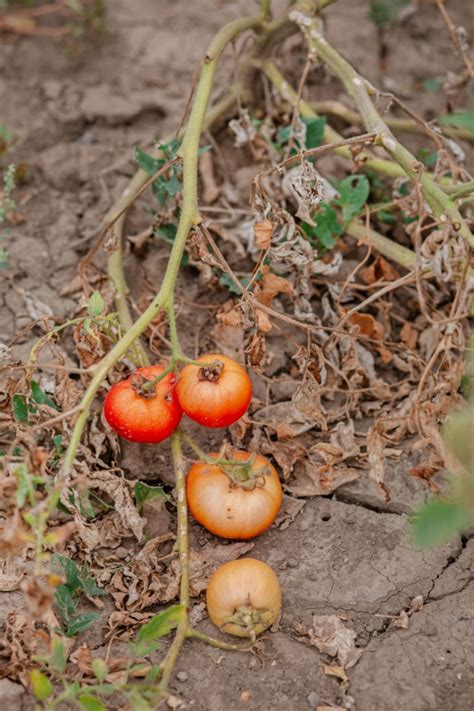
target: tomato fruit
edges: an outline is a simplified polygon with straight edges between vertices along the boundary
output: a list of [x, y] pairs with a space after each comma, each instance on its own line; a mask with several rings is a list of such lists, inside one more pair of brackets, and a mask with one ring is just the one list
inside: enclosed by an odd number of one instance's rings
[[106, 397], [104, 404], [104, 415], [110, 426], [123, 438], [130, 441], [146, 443], [157, 443], [165, 439], [175, 430], [179, 423], [182, 415], [182, 411], [175, 393], [176, 376], [171, 373], [167, 375], [148, 391], [144, 392], [142, 385], [160, 375], [164, 370], [161, 366], [155, 365], [139, 368], [128, 378], [112, 386]]
[[244, 368], [232, 359], [221, 354], [209, 354], [200, 357], [197, 362], [203, 362], [202, 366], [189, 364], [184, 367], [179, 376], [176, 391], [179, 402], [184, 412], [193, 420], [208, 427], [227, 427], [241, 417], [249, 405], [252, 395], [252, 388], [250, 379]]
[[[186, 484], [189, 509], [196, 520], [207, 529], [213, 533], [224, 538], [239, 539], [243, 540], [255, 537], [267, 529], [274, 520], [282, 502], [283, 494], [277, 472], [270, 462], [260, 455], [253, 457], [250, 453], [237, 451], [230, 454], [235, 461], [248, 462], [247, 466], [210, 464], [203, 462], [196, 462], [188, 472]], [[219, 458], [219, 454], [213, 453], [211, 457]]]
[[207, 609], [212, 622], [221, 630], [235, 636], [254, 638], [278, 620], [281, 608], [281, 591], [278, 579], [272, 569], [264, 562], [249, 557], [225, 563], [213, 574], [209, 582], [206, 595]]

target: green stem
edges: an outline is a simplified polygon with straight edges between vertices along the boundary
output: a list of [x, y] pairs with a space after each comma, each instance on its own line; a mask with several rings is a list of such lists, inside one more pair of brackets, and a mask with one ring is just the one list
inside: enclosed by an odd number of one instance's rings
[[454, 229], [460, 233], [470, 247], [474, 247], [474, 237], [455, 204], [434, 181], [415, 157], [395, 138], [378, 113], [369, 95], [366, 80], [359, 76], [352, 66], [333, 49], [319, 31], [319, 20], [307, 14], [305, 3], [300, 3], [290, 14], [290, 19], [299, 25], [306, 39], [309, 49], [318, 55], [339, 77], [353, 100], [361, 116], [364, 125], [367, 131], [376, 131], [379, 135], [381, 144], [408, 177], [415, 181], [419, 177], [421, 189], [435, 216], [441, 220], [451, 219]]
[[183, 205], [177, 232], [161, 287], [150, 305], [98, 365], [81, 403], [83, 409], [75, 424], [60, 475], [67, 476], [74, 459], [93, 399], [107, 373], [120, 358], [143, 332], [160, 311], [168, 308], [171, 302], [176, 280], [189, 231], [198, 216], [197, 203], [197, 177], [199, 144], [210, 94], [218, 61], [225, 47], [239, 34], [248, 29], [260, 29], [264, 26], [260, 17], [245, 17], [232, 22], [222, 28], [210, 43], [203, 63], [191, 113], [180, 152], [183, 159]]
[[213, 647], [227, 651], [232, 651], [247, 652], [252, 651], [252, 646], [228, 643], [214, 638], [193, 628], [189, 628], [187, 634], [187, 638], [195, 639], [204, 642]]
[[474, 192], [474, 180], [472, 180], [467, 182], [455, 185], [447, 186], [443, 187], [443, 191], [451, 197], [451, 199], [457, 199], [464, 196], [469, 195]]
[[180, 583], [180, 602], [186, 609], [186, 616], [179, 625], [174, 639], [162, 665], [162, 674], [160, 682], [160, 692], [165, 693], [182, 645], [189, 634], [189, 621], [187, 612], [190, 605], [189, 578], [189, 553], [185, 469], [185, 464], [181, 446], [181, 434], [176, 430], [171, 437], [171, 448], [176, 481], [177, 511], [178, 515], [177, 530], [177, 541], [180, 563], [181, 578]]
[[261, 13], [264, 20], [268, 20], [270, 18], [271, 14], [271, 0], [261, 0]]

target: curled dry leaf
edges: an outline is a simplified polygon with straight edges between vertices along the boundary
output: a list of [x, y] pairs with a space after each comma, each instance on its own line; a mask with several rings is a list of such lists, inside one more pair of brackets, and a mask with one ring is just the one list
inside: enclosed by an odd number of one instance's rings
[[344, 683], [348, 683], [348, 678], [346, 673], [343, 667], [338, 665], [328, 665], [324, 664], [323, 667], [324, 673], [329, 676], [333, 676], [339, 679]]
[[268, 219], [261, 220], [263, 221], [255, 223], [253, 227], [255, 242], [260, 249], [265, 250], [270, 247], [274, 228], [274, 224]]
[[359, 275], [365, 283], [371, 285], [376, 282], [383, 280], [388, 282], [397, 280], [400, 276], [396, 269], [386, 260], [382, 256], [377, 256], [370, 266], [364, 268], [359, 271]]
[[281, 442], [274, 442], [263, 438], [260, 445], [260, 448], [263, 454], [271, 455], [277, 463], [283, 475], [284, 480], [288, 481], [293, 471], [296, 462], [307, 456], [307, 447], [297, 440]]
[[279, 440], [286, 440], [291, 439], [313, 428], [315, 424], [314, 419], [306, 417], [291, 401], [284, 401], [265, 407], [254, 413], [253, 418], [256, 422], [260, 423], [276, 434]]
[[312, 624], [312, 628], [308, 632], [310, 644], [316, 646], [320, 652], [331, 657], [336, 657], [342, 667], [346, 668], [350, 668], [356, 664], [362, 654], [362, 650], [355, 647], [355, 642], [357, 635], [353, 630], [349, 629], [339, 617], [335, 615], [313, 615]]
[[335, 467], [326, 465], [318, 466], [313, 460], [305, 460], [296, 464], [294, 478], [287, 486], [287, 490], [293, 495], [299, 497], [322, 496], [327, 495], [341, 486], [354, 480], [360, 477], [360, 471], [353, 468], [339, 466]]
[[367, 437], [367, 451], [369, 467], [369, 477], [376, 485], [386, 502], [391, 501], [391, 495], [389, 489], [384, 483], [385, 440], [384, 436], [379, 432], [376, 425], [369, 430]]
[[146, 523], [145, 519], [141, 517], [136, 508], [134, 501], [133, 494], [132, 483], [120, 477], [115, 473], [109, 470], [104, 470], [96, 472], [89, 473], [86, 484], [89, 489], [97, 489], [106, 493], [113, 501], [115, 511], [118, 515], [124, 528], [128, 529], [135, 537], [138, 541], [142, 541], [143, 537], [143, 530]]
[[275, 520], [275, 525], [281, 530], [285, 530], [295, 519], [305, 506], [305, 500], [297, 499], [291, 496], [284, 495], [282, 504]]
[[4, 623], [0, 623], [0, 677], [6, 677], [20, 681], [27, 689], [29, 682], [29, 671], [33, 665], [32, 659], [34, 655], [45, 654], [49, 653], [50, 638], [43, 628], [39, 628], [29, 615], [13, 611], [8, 614]]
[[175, 539], [172, 534], [166, 534], [147, 542], [143, 548], [118, 570], [113, 576], [107, 588], [113, 599], [117, 608], [126, 610], [130, 612], [139, 612], [157, 604], [166, 604], [175, 598], [179, 591], [179, 564], [177, 569], [169, 562], [178, 555], [172, 552], [171, 542]]
[[439, 494], [441, 490], [437, 483], [432, 480], [433, 476], [437, 474], [441, 468], [440, 466], [426, 464], [412, 467], [409, 471], [410, 476], [424, 480], [427, 484], [430, 490], [434, 494]]

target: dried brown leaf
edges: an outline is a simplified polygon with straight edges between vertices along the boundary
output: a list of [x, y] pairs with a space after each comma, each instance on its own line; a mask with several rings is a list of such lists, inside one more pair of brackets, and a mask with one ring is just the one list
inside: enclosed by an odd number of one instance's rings
[[338, 665], [328, 665], [324, 664], [323, 667], [325, 675], [334, 676], [339, 679], [344, 683], [348, 682], [348, 678], [346, 673], [343, 667]]
[[381, 256], [377, 256], [371, 265], [359, 271], [361, 277], [365, 283], [370, 285], [380, 280], [389, 281], [394, 281], [398, 279], [400, 275], [394, 267]]
[[367, 437], [367, 451], [369, 467], [369, 477], [376, 485], [379, 491], [387, 502], [391, 500], [391, 495], [389, 489], [384, 483], [385, 439], [383, 435], [378, 431], [377, 426], [370, 428]]
[[295, 519], [305, 506], [305, 500], [297, 499], [291, 496], [284, 495], [282, 504], [275, 520], [275, 525], [281, 530], [285, 530]]
[[439, 494], [441, 490], [439, 486], [433, 480], [432, 482], [432, 477], [440, 471], [441, 467], [435, 465], [423, 464], [425, 465], [420, 465], [410, 468], [409, 473], [410, 476], [421, 479], [427, 482], [428, 485], [431, 492], [435, 494]]
[[347, 669], [355, 665], [359, 659], [362, 653], [361, 649], [356, 648], [355, 641], [357, 634], [352, 630], [348, 628], [338, 616], [334, 615], [313, 615], [312, 624], [313, 625], [309, 632], [310, 643], [318, 648], [319, 651], [329, 656], [337, 658], [341, 666]]
[[360, 471], [352, 468], [339, 466], [337, 467], [319, 466], [310, 460], [297, 463], [294, 478], [287, 486], [288, 491], [293, 495], [298, 497], [321, 496], [327, 495], [341, 486], [354, 480], [360, 477]]
[[265, 219], [261, 221], [254, 224], [253, 228], [256, 246], [257, 245], [260, 249], [265, 250], [270, 247], [274, 228], [274, 225], [269, 219]]

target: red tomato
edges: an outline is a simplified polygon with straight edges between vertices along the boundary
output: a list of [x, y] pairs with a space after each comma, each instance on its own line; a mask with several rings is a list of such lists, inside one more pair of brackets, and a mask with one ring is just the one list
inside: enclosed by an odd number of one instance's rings
[[279, 618], [281, 607], [281, 591], [278, 579], [272, 569], [264, 562], [250, 558], [244, 558], [223, 564], [212, 576], [207, 587], [206, 599], [209, 615], [213, 623], [221, 630], [235, 636], [253, 638], [270, 627]]
[[[257, 454], [247, 473], [244, 467], [212, 464], [197, 462], [189, 470], [186, 483], [189, 509], [196, 520], [213, 533], [224, 538], [239, 539], [250, 539], [265, 531], [274, 520], [282, 502], [283, 494], [277, 472], [267, 459]], [[250, 453], [237, 451], [230, 455], [233, 459], [246, 462], [252, 457]], [[214, 453], [209, 456], [218, 458], [218, 454]], [[247, 475], [247, 480], [241, 480]]]
[[177, 395], [183, 411], [193, 420], [208, 427], [227, 427], [241, 417], [247, 409], [252, 396], [252, 388], [250, 379], [243, 367], [232, 359], [220, 354], [209, 354], [199, 357], [198, 362], [215, 364], [215, 367], [188, 365], [184, 367], [180, 374], [176, 388]]
[[139, 393], [141, 383], [152, 380], [165, 370], [160, 366], [155, 365], [140, 368], [128, 378], [112, 386], [106, 397], [104, 405], [104, 414], [109, 425], [123, 438], [130, 441], [149, 443], [157, 443], [165, 439], [175, 430], [179, 423], [182, 415], [182, 411], [175, 393], [176, 376], [170, 373], [145, 395]]

